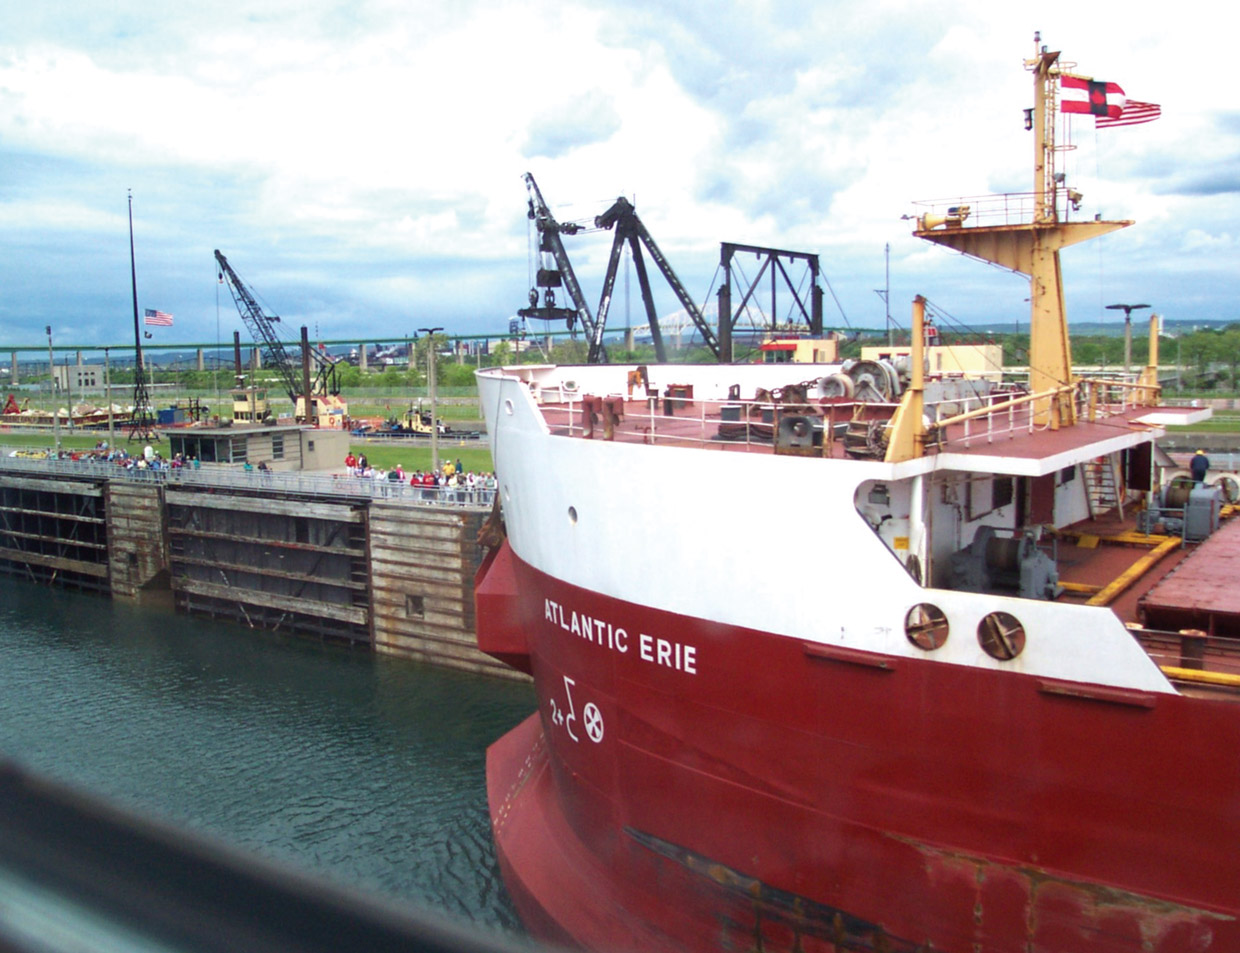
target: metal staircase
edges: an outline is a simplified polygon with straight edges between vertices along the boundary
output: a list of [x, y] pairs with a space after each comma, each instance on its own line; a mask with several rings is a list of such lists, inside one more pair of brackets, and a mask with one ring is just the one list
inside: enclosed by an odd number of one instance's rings
[[1117, 457], [1112, 456], [1098, 458], [1085, 465], [1090, 519], [1097, 519], [1109, 514], [1118, 520], [1123, 520], [1124, 490]]

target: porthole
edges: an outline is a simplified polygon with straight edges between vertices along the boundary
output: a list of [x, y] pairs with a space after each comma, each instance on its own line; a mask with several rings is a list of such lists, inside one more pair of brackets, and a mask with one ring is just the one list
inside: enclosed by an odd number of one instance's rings
[[578, 515], [575, 507], [571, 506], [568, 509], [568, 517], [571, 525], [576, 525], [578, 519]]
[[977, 630], [979, 644], [986, 653], [997, 660], [1004, 661], [1013, 659], [1020, 655], [1025, 646], [1026, 634], [1022, 623], [1014, 616], [1005, 612], [993, 612], [982, 618]]
[[514, 414], [514, 405], [512, 399], [506, 399], [504, 402], [504, 409], [506, 414], [510, 416]]
[[917, 647], [927, 651], [938, 649], [946, 642], [949, 632], [949, 624], [945, 614], [939, 607], [928, 603], [920, 603], [912, 607], [906, 615], [905, 630], [908, 640]]

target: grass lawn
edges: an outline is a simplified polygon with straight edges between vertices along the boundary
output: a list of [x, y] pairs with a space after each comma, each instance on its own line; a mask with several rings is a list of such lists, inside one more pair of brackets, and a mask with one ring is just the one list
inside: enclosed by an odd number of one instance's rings
[[1166, 428], [1168, 433], [1185, 432], [1210, 433], [1240, 433], [1240, 416], [1232, 412], [1216, 412], [1211, 418], [1197, 423], [1180, 426], [1176, 425], [1170, 425]]
[[[394, 398], [387, 399], [377, 398], [351, 399], [349, 403], [349, 415], [353, 418], [365, 418], [402, 419], [411, 406], [416, 407], [418, 402], [413, 400]], [[481, 430], [484, 425], [479, 413], [477, 400], [467, 401], [440, 401], [437, 406], [437, 415], [446, 423], [463, 430]], [[429, 401], [423, 401], [423, 408], [429, 411]]]
[[[406, 472], [414, 470], [428, 470], [431, 465], [431, 449], [428, 440], [413, 446], [408, 444], [398, 445], [378, 440], [351, 444], [351, 450], [355, 455], [364, 453], [372, 466], [390, 470], [399, 463]], [[459, 459], [466, 471], [479, 472], [490, 472], [493, 468], [491, 456], [487, 444], [483, 441], [455, 442], [441, 441], [439, 448], [440, 463], [455, 462]]]
[[[52, 448], [55, 443], [53, 434], [9, 432], [0, 431], [0, 446], [15, 448]], [[95, 447], [98, 441], [106, 439], [106, 432], [102, 434], [92, 433], [88, 435], [71, 434], [66, 430], [61, 430], [61, 448], [73, 450], [91, 449]], [[125, 433], [118, 428], [116, 435], [115, 446], [125, 447]]]

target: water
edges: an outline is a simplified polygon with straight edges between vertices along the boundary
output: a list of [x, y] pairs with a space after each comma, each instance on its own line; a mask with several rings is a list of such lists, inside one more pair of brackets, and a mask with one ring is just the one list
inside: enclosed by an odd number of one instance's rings
[[336, 882], [365, 889], [489, 929], [519, 933], [519, 924], [501, 885], [490, 836], [484, 780], [484, 747], [535, 709], [533, 691], [526, 685], [455, 673], [329, 645], [253, 631], [0, 578], [0, 757], [115, 801], [122, 807], [172, 822]]

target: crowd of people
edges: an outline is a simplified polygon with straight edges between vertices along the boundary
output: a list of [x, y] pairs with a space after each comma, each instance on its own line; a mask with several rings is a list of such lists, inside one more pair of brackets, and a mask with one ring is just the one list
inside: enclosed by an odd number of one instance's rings
[[351, 451], [344, 460], [346, 474], [357, 477], [398, 484], [408, 484], [413, 487], [422, 487], [424, 498], [434, 498], [453, 491], [458, 497], [471, 501], [475, 500], [481, 495], [478, 491], [495, 490], [498, 484], [494, 473], [467, 471], [460, 460], [446, 462], [437, 470], [432, 469], [407, 471], [399, 463], [390, 470], [373, 467], [364, 453], [355, 456]]
[[[346, 475], [375, 482], [375, 492], [385, 496], [408, 496], [405, 485], [411, 488], [417, 498], [462, 504], [488, 504], [499, 483], [492, 472], [467, 470], [460, 459], [446, 462], [437, 469], [406, 471], [400, 463], [389, 470], [372, 466], [364, 453], [355, 456], [351, 451], [344, 460]], [[159, 479], [175, 478], [182, 469], [199, 470], [201, 465], [198, 458], [177, 453], [166, 459], [160, 450], [146, 445], [141, 452], [131, 453], [123, 447], [112, 447], [107, 440], [101, 440], [91, 450], [15, 450], [9, 455], [36, 459], [116, 466], [132, 471], [169, 471]], [[246, 461], [240, 467], [246, 474], [255, 473], [264, 478], [271, 478], [274, 470], [265, 459], [256, 464]]]
[[80, 462], [115, 465], [131, 470], [178, 470], [184, 468], [198, 469], [201, 464], [196, 456], [185, 457], [180, 452], [166, 459], [159, 451], [147, 445], [140, 454], [132, 454], [122, 447], [110, 447], [108, 440], [100, 440], [91, 450], [77, 450], [61, 449], [16, 451], [10, 455], [57, 461]]

